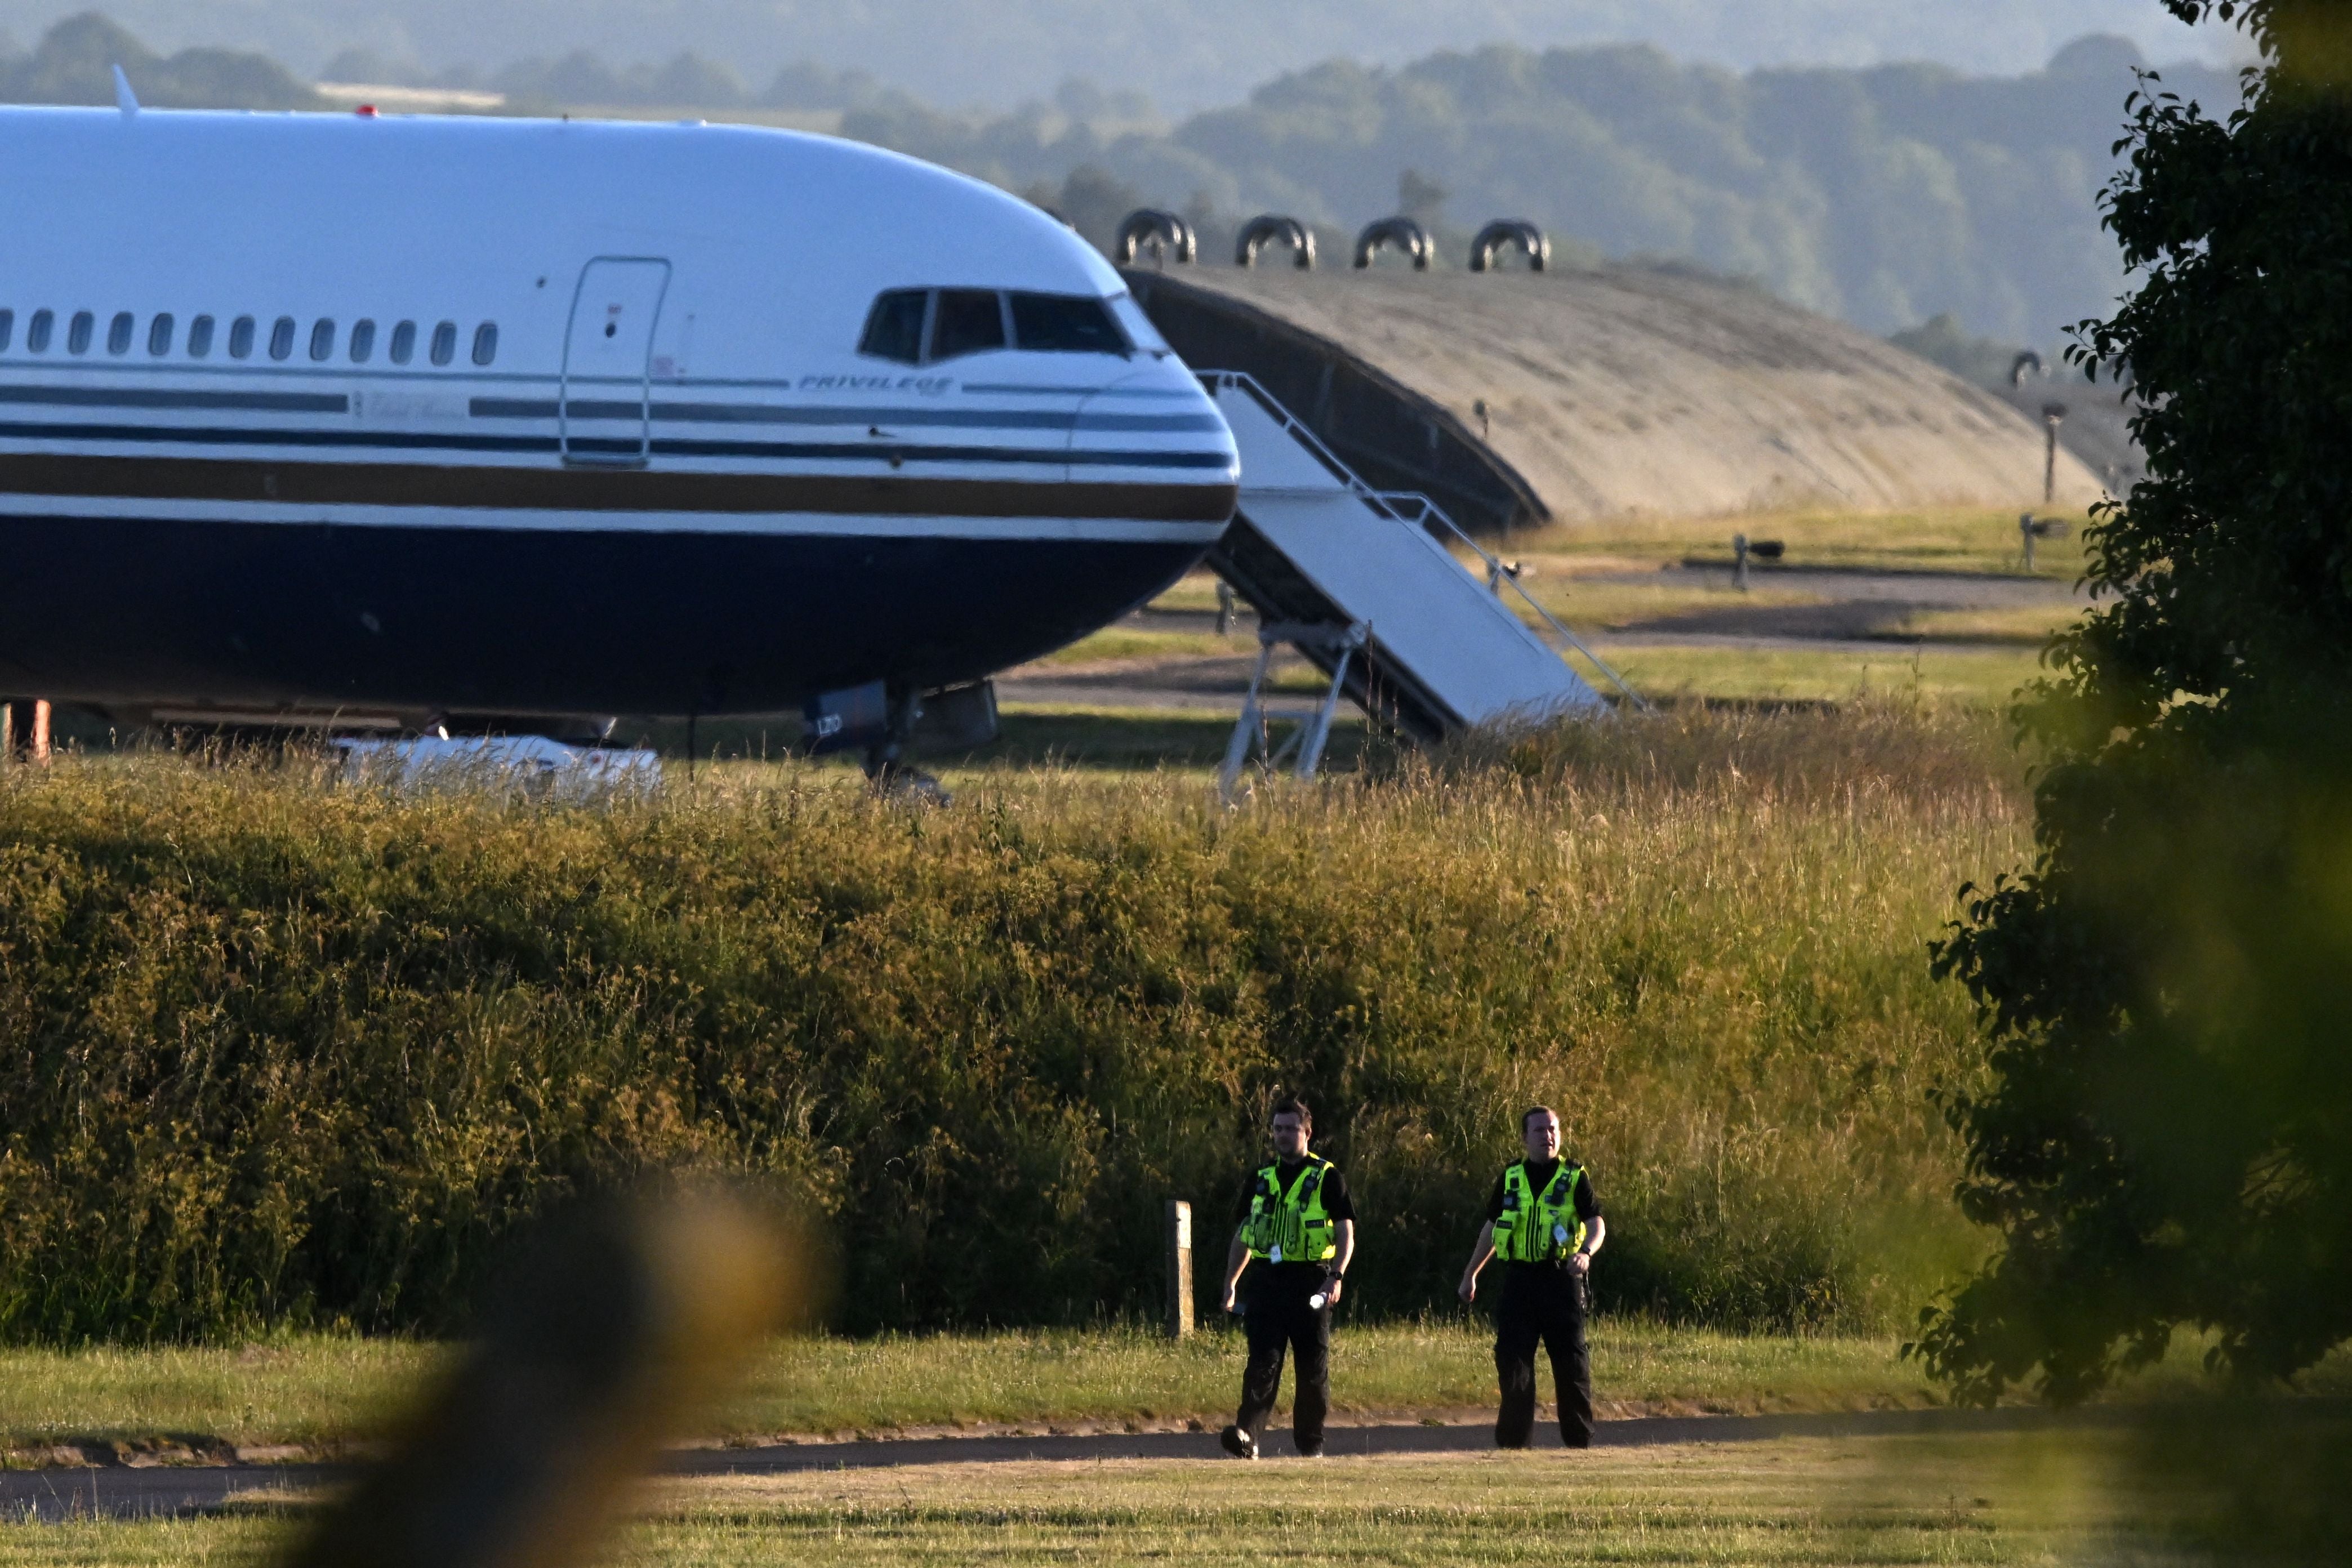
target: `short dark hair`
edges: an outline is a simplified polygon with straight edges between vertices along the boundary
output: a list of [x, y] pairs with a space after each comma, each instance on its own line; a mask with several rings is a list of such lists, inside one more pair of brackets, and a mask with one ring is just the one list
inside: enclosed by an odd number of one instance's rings
[[1533, 1116], [1539, 1114], [1549, 1114], [1556, 1121], [1559, 1120], [1558, 1113], [1553, 1108], [1539, 1104], [1529, 1107], [1523, 1114], [1521, 1121], [1523, 1137]]
[[1276, 1100], [1271, 1108], [1268, 1120], [1286, 1114], [1297, 1115], [1303, 1129], [1311, 1131], [1314, 1124], [1313, 1113], [1306, 1102], [1297, 1096], [1286, 1095]]

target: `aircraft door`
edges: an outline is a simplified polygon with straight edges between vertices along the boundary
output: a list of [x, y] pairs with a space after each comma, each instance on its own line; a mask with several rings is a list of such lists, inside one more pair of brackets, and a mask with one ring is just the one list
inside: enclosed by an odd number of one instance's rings
[[655, 330], [671, 271], [667, 260], [644, 258], [599, 258], [587, 263], [579, 280], [567, 333], [560, 405], [562, 451], [566, 463], [614, 466], [642, 466], [649, 454], [649, 366]]

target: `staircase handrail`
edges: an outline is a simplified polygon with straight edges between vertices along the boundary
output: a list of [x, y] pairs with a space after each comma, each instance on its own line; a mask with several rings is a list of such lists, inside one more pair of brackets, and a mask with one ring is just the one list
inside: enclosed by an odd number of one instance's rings
[[[1502, 583], [1508, 583], [1514, 592], [1562, 641], [1577, 651], [1612, 683], [1639, 712], [1654, 712], [1652, 706], [1619, 673], [1529, 593], [1520, 582], [1518, 574], [1474, 539], [1431, 498], [1420, 492], [1376, 492], [1391, 515], [1427, 529], [1433, 518], [1484, 562], [1488, 571], [1488, 585], [1500, 597]], [[1407, 518], [1400, 509], [1408, 505], [1416, 508], [1417, 515]]]
[[[1638, 711], [1653, 712], [1652, 705], [1575, 634], [1529, 595], [1496, 555], [1478, 544], [1434, 500], [1420, 492], [1378, 491], [1360, 477], [1320, 437], [1247, 372], [1215, 370], [1196, 373], [1211, 395], [1223, 388], [1235, 388], [1254, 396], [1284, 430], [1326, 466], [1357, 499], [1391, 520], [1425, 529], [1433, 517], [1486, 563], [1491, 587], [1507, 579], [1522, 600], [1566, 643], [1598, 668]], [[1408, 516], [1399, 508], [1409, 504], [1417, 508], [1418, 515]]]

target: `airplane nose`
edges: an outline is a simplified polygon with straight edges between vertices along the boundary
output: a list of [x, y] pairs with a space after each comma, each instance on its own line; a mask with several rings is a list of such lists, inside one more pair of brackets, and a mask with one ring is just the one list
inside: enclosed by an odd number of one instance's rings
[[[1182, 464], [1164, 469], [1164, 475], [1181, 472], [1188, 482], [1238, 482], [1239, 460], [1234, 439], [1219, 410], [1192, 373], [1173, 361], [1138, 367], [1107, 384], [1077, 405], [1070, 445], [1074, 471], [1089, 467], [1088, 454], [1117, 450], [1134, 454], [1141, 465], [1158, 468], [1161, 461]], [[1228, 458], [1223, 473], [1202, 468], [1200, 460], [1212, 452], [1221, 452]]]

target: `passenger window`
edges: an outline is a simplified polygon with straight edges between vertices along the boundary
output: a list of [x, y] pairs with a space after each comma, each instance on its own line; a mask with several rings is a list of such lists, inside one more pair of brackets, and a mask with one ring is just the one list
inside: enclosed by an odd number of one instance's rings
[[45, 309], [36, 311], [27, 322], [26, 351], [36, 353], [47, 353], [49, 348], [53, 332], [54, 316], [51, 310]]
[[376, 330], [375, 324], [372, 319], [362, 319], [354, 323], [349, 341], [349, 352], [352, 362], [355, 363], [365, 363], [372, 357]]
[[228, 351], [232, 358], [242, 360], [249, 357], [253, 350], [256, 334], [256, 320], [249, 316], [241, 316], [233, 322], [229, 337]]
[[927, 361], [935, 362], [1006, 346], [1002, 301], [995, 290], [944, 289], [939, 291]]
[[148, 351], [151, 356], [161, 357], [169, 353], [174, 334], [174, 317], [169, 313], [160, 313], [152, 320], [148, 339]]
[[870, 313], [859, 344], [860, 353], [912, 364], [920, 362], [923, 332], [930, 291], [926, 289], [888, 290], [878, 297]]
[[202, 359], [207, 357], [211, 349], [215, 328], [215, 319], [208, 315], [201, 315], [192, 320], [186, 342], [186, 351], [190, 358]]
[[454, 322], [444, 321], [436, 325], [430, 344], [430, 360], [435, 366], [448, 365], [454, 358], [457, 331]]
[[13, 310], [0, 310], [0, 352], [5, 352], [9, 346], [12, 339], [15, 316]]
[[296, 322], [292, 317], [280, 317], [274, 323], [268, 348], [270, 359], [282, 362], [291, 356], [296, 331]]
[[128, 353], [131, 348], [135, 328], [135, 316], [131, 312], [117, 312], [110, 321], [107, 349], [110, 354], [121, 355]]
[[333, 320], [322, 318], [315, 321], [310, 336], [309, 353], [312, 362], [324, 362], [331, 356], [338, 329]]
[[1016, 343], [1022, 350], [1126, 354], [1131, 347], [1102, 300], [1090, 297], [1015, 292], [1010, 296]]
[[499, 339], [499, 329], [495, 323], [484, 322], [478, 326], [474, 336], [471, 353], [473, 363], [478, 366], [488, 366], [495, 361]]
[[396, 324], [390, 337], [389, 356], [395, 364], [407, 364], [413, 357], [417, 329], [415, 321], [402, 321]]
[[68, 322], [68, 349], [70, 353], [78, 355], [86, 353], [90, 346], [94, 331], [94, 314], [85, 310], [75, 314]]

